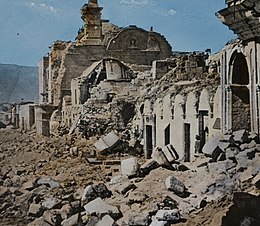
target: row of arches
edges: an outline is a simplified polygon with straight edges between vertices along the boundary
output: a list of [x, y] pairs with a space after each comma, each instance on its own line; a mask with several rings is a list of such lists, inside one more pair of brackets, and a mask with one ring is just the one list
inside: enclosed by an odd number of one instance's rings
[[168, 144], [172, 144], [175, 148], [181, 158], [185, 161], [191, 161], [195, 154], [195, 148], [196, 136], [199, 137], [202, 147], [208, 137], [220, 132], [220, 127], [213, 128], [214, 123], [217, 119], [220, 120], [220, 91], [217, 87], [212, 87], [216, 92], [209, 91], [206, 89], [200, 91], [193, 91], [185, 95], [180, 94], [174, 95], [169, 94], [161, 98], [159, 98], [154, 101], [150, 99], [145, 100], [140, 106], [139, 111], [139, 121], [140, 119], [139, 127], [143, 136], [143, 143], [146, 157], [150, 157], [154, 147], [162, 147]]

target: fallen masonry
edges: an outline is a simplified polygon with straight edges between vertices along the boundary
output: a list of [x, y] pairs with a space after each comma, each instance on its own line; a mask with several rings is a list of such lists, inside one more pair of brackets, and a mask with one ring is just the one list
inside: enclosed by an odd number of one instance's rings
[[[126, 168], [130, 173], [138, 169], [138, 173], [125, 174], [122, 168], [120, 174], [107, 176], [101, 168], [104, 164], [93, 165], [87, 161], [84, 156], [71, 156], [69, 147], [77, 146], [81, 152], [89, 151], [84, 149], [89, 141], [84, 141], [79, 137], [62, 139], [54, 137], [43, 142], [44, 138], [12, 130], [2, 130], [1, 136], [2, 144], [1, 148], [3, 156], [2, 160], [0, 193], [1, 205], [0, 214], [6, 225], [11, 225], [14, 221], [18, 225], [76, 225], [80, 222], [84, 225], [139, 225], [189, 225], [189, 222], [200, 221], [196, 217], [200, 216], [201, 223], [209, 218], [225, 222], [223, 225], [233, 225], [229, 222], [234, 222], [234, 214], [239, 212], [241, 222], [247, 222], [256, 223], [260, 221], [257, 214], [259, 185], [260, 146], [257, 142], [253, 145], [250, 133], [248, 143], [239, 142], [234, 144], [229, 138], [224, 141], [222, 137], [215, 142], [227, 142], [222, 150], [224, 154], [232, 151], [231, 146], [236, 146], [232, 157], [216, 160], [212, 157], [205, 157], [201, 155], [192, 162], [182, 163], [176, 160], [172, 163], [173, 167], [156, 165], [153, 160], [148, 160], [131, 156], [125, 156], [120, 167]], [[213, 212], [218, 210], [218, 215], [204, 216], [206, 210]], [[57, 152], [64, 145], [69, 146], [64, 150], [61, 158]], [[249, 167], [242, 167], [240, 162], [246, 162]], [[222, 225], [214, 222], [204, 225]], [[39, 159], [42, 161], [32, 161], [32, 159]], [[79, 165], [76, 170], [74, 164]], [[186, 170], [179, 170], [186, 166]], [[250, 214], [245, 210], [250, 209]], [[151, 164], [156, 166], [149, 168]], [[10, 183], [4, 183], [7, 179]], [[254, 155], [248, 154], [253, 151]], [[16, 163], [15, 167], [12, 163]]]

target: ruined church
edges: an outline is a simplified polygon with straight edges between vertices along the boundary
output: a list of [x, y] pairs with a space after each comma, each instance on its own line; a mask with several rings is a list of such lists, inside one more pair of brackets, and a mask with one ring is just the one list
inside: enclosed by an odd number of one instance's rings
[[222, 23], [226, 25], [238, 35], [238, 39], [228, 42], [220, 52], [211, 55], [207, 52], [179, 53], [174, 52], [164, 36], [156, 32], [152, 28], [148, 31], [133, 25], [123, 28], [117, 26], [102, 18], [102, 9], [99, 5], [97, 0], [90, 0], [81, 9], [81, 13], [84, 24], [73, 42], [56, 41], [51, 45], [49, 53], [39, 62], [39, 103], [35, 107], [35, 121], [37, 133], [48, 136], [55, 131], [62, 130], [72, 133], [80, 133], [87, 138], [97, 135], [101, 136], [114, 131], [132, 147], [140, 146], [146, 158], [150, 158], [153, 153], [154, 148], [169, 146], [175, 150], [179, 158], [184, 161], [192, 161], [196, 155], [202, 152], [203, 147], [207, 140], [243, 129], [259, 134], [260, 83], [259, 70], [260, 58], [259, 31], [260, 3], [256, 0], [246, 0], [240, 1], [226, 0], [226, 8], [221, 10], [217, 14]]

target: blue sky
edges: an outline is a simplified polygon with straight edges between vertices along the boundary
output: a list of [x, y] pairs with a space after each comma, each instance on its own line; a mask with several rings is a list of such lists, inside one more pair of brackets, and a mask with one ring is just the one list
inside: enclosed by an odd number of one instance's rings
[[[119, 0], [99, 0], [99, 4], [103, 7], [103, 19], [109, 19], [110, 22], [122, 27], [130, 25], [136, 25], [148, 30], [153, 26], [155, 31], [163, 34], [172, 46], [174, 51], [203, 51], [206, 49], [211, 48], [213, 52], [219, 51], [225, 44], [229, 40], [236, 37], [228, 28], [221, 23], [215, 15], [215, 12], [225, 7], [225, 0]], [[88, 0], [0, 0], [0, 59], [0, 63], [24, 65], [27, 66], [37, 66], [38, 61], [47, 53], [52, 42], [56, 40], [74, 40], [78, 30], [83, 24], [80, 13], [80, 9], [82, 5], [88, 2]]]

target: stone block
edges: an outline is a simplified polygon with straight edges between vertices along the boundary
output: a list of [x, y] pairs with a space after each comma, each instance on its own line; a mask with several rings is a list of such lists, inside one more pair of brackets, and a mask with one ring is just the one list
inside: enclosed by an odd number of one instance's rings
[[249, 143], [245, 143], [240, 145], [241, 152], [242, 151], [244, 151], [246, 149], [250, 149], [258, 147], [257, 146], [256, 142], [253, 140]]
[[116, 135], [114, 131], [111, 131], [110, 133], [106, 135], [103, 139], [106, 144], [110, 147], [112, 147], [116, 145], [119, 141], [120, 140], [118, 136]]
[[27, 225], [28, 226], [53, 226], [47, 222], [42, 218], [44, 217], [41, 217], [37, 219]]
[[112, 219], [109, 215], [105, 215], [95, 226], [115, 226], [115, 222], [113, 218]]
[[29, 208], [28, 213], [28, 215], [33, 217], [37, 218], [41, 217], [44, 211], [41, 205], [40, 204], [36, 204], [32, 203]]
[[170, 210], [158, 210], [158, 211], [155, 216], [155, 219], [159, 221], [164, 221], [174, 223], [178, 222], [180, 219], [180, 213], [178, 209], [174, 209]]
[[109, 183], [111, 185], [119, 184], [125, 182], [129, 181], [128, 177], [124, 175], [117, 175], [119, 176], [112, 177]]
[[36, 185], [35, 186], [35, 181], [33, 180], [29, 181], [28, 181], [24, 183], [23, 183], [22, 187], [25, 191], [26, 190], [30, 191], [34, 189]]
[[226, 158], [228, 159], [232, 159], [239, 153], [239, 149], [236, 147], [230, 147], [225, 150]]
[[69, 218], [62, 221], [61, 224], [63, 226], [77, 226], [78, 222], [78, 214], [74, 214], [76, 215], [73, 215]]
[[126, 194], [128, 191], [136, 189], [136, 186], [131, 182], [124, 182], [126, 183], [119, 184], [116, 186], [115, 187], [115, 191], [121, 194]]
[[129, 218], [128, 223], [129, 226], [145, 226], [149, 225], [149, 214], [147, 213], [132, 213], [134, 214], [130, 214]]
[[99, 139], [94, 145], [98, 150], [103, 151], [110, 148], [114, 147], [119, 141], [120, 140], [118, 136], [112, 131], [113, 132], [111, 132], [102, 138]]
[[104, 142], [102, 138], [100, 139], [94, 144], [95, 148], [99, 150], [99, 151], [103, 151], [109, 149], [110, 147]]
[[43, 217], [45, 221], [52, 225], [61, 225], [62, 220], [61, 215], [59, 210], [48, 210], [44, 212]]
[[98, 196], [92, 185], [88, 185], [84, 190], [81, 198], [81, 202], [84, 204], [85, 204], [97, 198]]
[[235, 142], [240, 144], [243, 143], [247, 143], [249, 140], [249, 135], [248, 131], [244, 130], [241, 130], [233, 132], [233, 134], [232, 138]]
[[204, 156], [211, 157], [215, 162], [218, 158], [220, 154], [224, 152], [225, 149], [229, 147], [229, 143], [219, 141], [219, 138], [217, 137], [212, 137], [214, 138], [209, 139], [204, 146], [202, 150], [202, 152], [206, 155]]
[[170, 167], [171, 165], [167, 159], [164, 153], [161, 148], [155, 147], [153, 150], [152, 155], [153, 156], [151, 156], [153, 160], [157, 162], [160, 166], [168, 166]]
[[163, 152], [168, 161], [171, 163], [178, 159], [179, 157], [176, 151], [172, 145], [170, 144], [169, 144], [164, 147], [162, 149]]
[[140, 168], [142, 173], [146, 175], [147, 174], [149, 174], [149, 172], [159, 167], [159, 164], [155, 161], [152, 159], [150, 159], [146, 161]]
[[250, 162], [249, 160], [253, 159], [255, 157], [255, 153], [254, 149], [252, 150], [253, 149], [248, 149], [244, 151], [237, 154], [235, 158], [238, 164], [237, 164], [239, 169], [244, 169], [248, 168], [249, 164], [250, 166]]
[[54, 197], [50, 197], [52, 198], [45, 198], [43, 202], [42, 201], [42, 206], [46, 209], [52, 209], [58, 206], [61, 202], [62, 201]]
[[84, 208], [87, 214], [97, 214], [101, 216], [108, 215], [109, 215], [114, 219], [119, 219], [121, 216], [121, 212], [117, 209], [119, 208], [110, 205], [106, 203], [100, 198], [96, 198], [96, 199], [90, 202], [84, 206]]
[[165, 184], [167, 189], [174, 192], [177, 195], [181, 197], [185, 196], [186, 192], [186, 188], [184, 184], [173, 176], [170, 176], [166, 178]]
[[42, 177], [38, 179], [37, 182], [38, 185], [45, 185], [51, 188], [56, 188], [60, 187], [60, 184], [57, 182], [51, 179], [51, 178]]
[[161, 221], [156, 220], [152, 221], [152, 223], [148, 226], [165, 226], [169, 223], [166, 221]]
[[122, 175], [126, 175], [126, 176], [130, 177], [138, 175], [139, 171], [140, 167], [139, 169], [138, 159], [136, 158], [129, 158], [131, 159], [126, 159], [121, 161], [121, 171]]
[[225, 161], [209, 163], [208, 166], [209, 172], [214, 174], [215, 173], [221, 174], [222, 173], [226, 174], [227, 171], [231, 169], [236, 167], [236, 163], [235, 163], [231, 160], [225, 160]]

